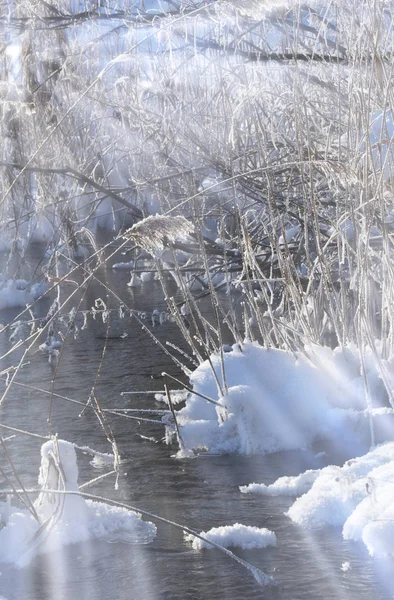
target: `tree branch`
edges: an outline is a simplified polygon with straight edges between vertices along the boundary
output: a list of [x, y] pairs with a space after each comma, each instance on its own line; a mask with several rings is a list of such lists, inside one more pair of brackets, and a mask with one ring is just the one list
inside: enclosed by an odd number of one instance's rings
[[23, 170], [27, 172], [31, 172], [47, 174], [60, 174], [68, 176], [90, 185], [102, 193], [114, 199], [124, 206], [129, 209], [136, 218], [141, 219], [143, 215], [142, 211], [137, 207], [109, 188], [103, 186], [94, 180], [82, 173], [68, 166], [60, 168], [39, 167], [31, 166], [24, 167], [23, 165], [2, 161], [0, 161], [0, 165], [12, 169]]

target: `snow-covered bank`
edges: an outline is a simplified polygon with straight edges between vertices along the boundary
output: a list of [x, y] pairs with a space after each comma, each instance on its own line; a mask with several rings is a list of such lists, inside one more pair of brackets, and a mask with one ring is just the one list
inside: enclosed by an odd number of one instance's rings
[[[41, 488], [41, 493], [30, 510], [18, 508], [8, 502], [0, 502], [0, 562], [12, 563], [19, 567], [25, 567], [36, 554], [60, 550], [64, 545], [96, 539], [104, 539], [112, 541], [124, 541], [136, 543], [148, 543], [153, 540], [156, 534], [156, 525], [141, 520], [140, 515], [124, 508], [111, 506], [105, 503], [86, 500], [72, 492], [78, 492], [78, 471], [75, 450], [72, 444], [64, 441], [47, 441], [41, 448], [41, 464], [38, 482]], [[69, 494], [57, 493], [53, 490], [61, 492], [70, 492]]]
[[234, 345], [231, 352], [213, 355], [193, 372], [190, 380], [194, 393], [188, 396], [185, 407], [176, 413], [184, 446], [189, 450], [205, 450], [215, 453], [238, 453], [243, 454], [262, 453], [305, 448], [318, 438], [330, 438], [351, 444], [368, 424], [368, 420], [375, 413], [392, 413], [391, 409], [374, 409], [387, 403], [387, 395], [372, 353], [366, 352], [364, 360], [370, 396], [374, 399], [367, 407], [363, 378], [360, 374], [360, 358], [357, 349], [353, 346], [335, 350], [314, 346], [306, 347], [303, 354], [296, 355], [285, 351], [264, 348], [255, 343], [247, 342], [241, 347]]
[[309, 471], [296, 477], [281, 477], [273, 485], [253, 484], [240, 487], [243, 493], [260, 493], [272, 495], [301, 495], [290, 508], [287, 514], [296, 523], [306, 528], [341, 527], [343, 538], [347, 540], [363, 541], [371, 556], [394, 556], [394, 443], [390, 442], [378, 446], [363, 456], [347, 461], [343, 467], [329, 466], [317, 471]]

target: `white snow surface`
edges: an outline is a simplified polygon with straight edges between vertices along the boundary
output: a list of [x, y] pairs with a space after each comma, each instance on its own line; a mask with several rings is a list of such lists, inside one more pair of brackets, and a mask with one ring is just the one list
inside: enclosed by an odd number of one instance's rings
[[[253, 526], [247, 526], [236, 522], [234, 525], [215, 527], [206, 532], [201, 532], [201, 536], [216, 543], [225, 548], [232, 548], [236, 547], [244, 549], [266, 548], [268, 546], [276, 546], [276, 538], [275, 533], [265, 528], [260, 528]], [[185, 534], [185, 539], [192, 543], [193, 549], [198, 550], [204, 548], [211, 549], [215, 547], [203, 540], [191, 534]]]
[[240, 492], [247, 494], [254, 493], [262, 495], [273, 496], [298, 496], [307, 492], [312, 486], [320, 474], [320, 470], [307, 470], [306, 472], [294, 477], [289, 477], [287, 476], [281, 477], [273, 484], [269, 485], [254, 483], [244, 486], [240, 486]]
[[46, 293], [50, 289], [50, 284], [45, 281], [29, 285], [29, 282], [23, 279], [13, 279], [1, 280], [0, 278], [0, 310], [12, 308], [23, 308], [31, 304]]
[[33, 302], [33, 296], [26, 290], [27, 282], [25, 286], [20, 285], [22, 280], [16, 280], [10, 279], [2, 283], [2, 286], [0, 290], [0, 310], [11, 308], [21, 308]]
[[113, 270], [127, 270], [129, 271], [133, 268], [134, 264], [134, 260], [132, 260], [128, 262], [121, 262], [113, 264], [112, 267]]
[[75, 449], [72, 444], [64, 441], [51, 441], [44, 443], [41, 449], [41, 464], [38, 482], [42, 490], [33, 505], [39, 518], [39, 523], [28, 510], [14, 507], [5, 502], [0, 502], [0, 523], [3, 527], [0, 531], [0, 562], [12, 563], [19, 567], [25, 567], [36, 554], [56, 551], [66, 545], [96, 538], [111, 541], [123, 541], [137, 543], [147, 543], [153, 540], [156, 534], [156, 528], [153, 523], [142, 521], [140, 515], [126, 508], [111, 506], [105, 503], [86, 500], [79, 495], [50, 493], [46, 490], [78, 492], [78, 472]]
[[[206, 450], [216, 453], [237, 453], [242, 454], [263, 453], [306, 448], [317, 438], [345, 439], [356, 430], [365, 426], [372, 407], [366, 407], [364, 381], [360, 374], [360, 361], [358, 353], [354, 346], [333, 350], [324, 347], [306, 346], [304, 354], [295, 355], [281, 350], [263, 348], [256, 343], [246, 342], [240, 348], [236, 343], [231, 352], [224, 353], [223, 357], [227, 388], [222, 380], [221, 355], [213, 355], [192, 373], [190, 383], [196, 393], [201, 394], [219, 403], [219, 407], [196, 394], [189, 394], [185, 407], [176, 413], [185, 447], [194, 450]], [[366, 351], [365, 366], [371, 396], [381, 403], [385, 403], [385, 390], [371, 352]], [[211, 363], [221, 386], [219, 391], [212, 369]]]
[[308, 471], [296, 477], [282, 477], [270, 486], [254, 484], [240, 488], [243, 492], [281, 495], [302, 494], [290, 508], [287, 514], [295, 523], [310, 529], [323, 528], [331, 526], [342, 528], [343, 539], [364, 542], [371, 556], [394, 556], [394, 442], [387, 442], [376, 447], [363, 456], [348, 461], [341, 467], [331, 465], [315, 471]]

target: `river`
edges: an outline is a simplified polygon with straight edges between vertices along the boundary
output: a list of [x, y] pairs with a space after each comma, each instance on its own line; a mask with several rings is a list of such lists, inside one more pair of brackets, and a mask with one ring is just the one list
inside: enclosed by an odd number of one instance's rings
[[[133, 505], [199, 531], [237, 522], [267, 528], [277, 533], [277, 547], [234, 552], [276, 579], [277, 586], [261, 588], [247, 570], [217, 550], [194, 551], [183, 539], [182, 532], [172, 526], [157, 522], [158, 533], [153, 543], [146, 545], [99, 541], [68, 546], [61, 552], [36, 557], [29, 566], [20, 570], [5, 564], [0, 565], [0, 595], [9, 600], [109, 600], [251, 600], [255, 599], [298, 600], [382, 600], [392, 598], [394, 587], [390, 564], [375, 564], [362, 544], [343, 541], [340, 530], [306, 531], [294, 524], [284, 515], [294, 499], [243, 495], [237, 487], [254, 481], [269, 483], [282, 475], [295, 475], [308, 468], [318, 468], [333, 462], [341, 464], [348, 456], [338, 456], [335, 449], [321, 443], [309, 451], [279, 453], [268, 456], [199, 456], [193, 459], [174, 459], [177, 448], [163, 444], [164, 427], [160, 425], [107, 415], [122, 457], [119, 490], [115, 490], [112, 476], [98, 482], [85, 491]], [[49, 364], [45, 355], [33, 347], [16, 379], [17, 382], [47, 390], [83, 402], [87, 401], [93, 385], [100, 406], [110, 408], [162, 408], [150, 394], [121, 395], [128, 391], [159, 390], [164, 386], [159, 374], [164, 370], [183, 378], [181, 371], [133, 318], [118, 319], [111, 325], [109, 340], [105, 340], [106, 326], [97, 319], [88, 328], [66, 338], [57, 370]], [[153, 328], [149, 316], [156, 307], [160, 311], [166, 309], [159, 282], [147, 282], [140, 288], [127, 288], [129, 273], [106, 270], [107, 285], [133, 309], [146, 313], [146, 324], [164, 345], [167, 340], [187, 349], [174, 322], [168, 321]], [[53, 397], [50, 428], [62, 438], [106, 452], [112, 449], [93, 413], [89, 408], [80, 416], [81, 406]], [[14, 384], [0, 411], [0, 422], [44, 435], [48, 433], [47, 420], [51, 395]], [[25, 487], [36, 487], [40, 458], [40, 440], [18, 434], [6, 444]], [[92, 468], [91, 457], [78, 451], [80, 484], [106, 471]], [[93, 284], [80, 306], [88, 310], [96, 297], [106, 292], [99, 284]], [[9, 332], [0, 336], [1, 354], [10, 347]], [[2, 360], [2, 369], [17, 363], [14, 355]], [[8, 485], [0, 478], [0, 490]], [[7, 465], [3, 451], [0, 463]], [[0, 319], [5, 322], [10, 315], [3, 314]], [[341, 569], [347, 561], [351, 569]]]

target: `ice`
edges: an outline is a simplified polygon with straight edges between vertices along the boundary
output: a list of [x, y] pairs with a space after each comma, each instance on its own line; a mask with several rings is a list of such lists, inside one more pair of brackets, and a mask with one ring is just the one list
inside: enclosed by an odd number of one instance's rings
[[298, 226], [290, 227], [285, 231], [285, 236], [281, 235], [279, 238], [278, 243], [280, 245], [284, 245], [285, 241], [288, 243], [292, 242], [299, 234], [301, 231], [301, 225], [296, 225]]
[[[276, 545], [276, 538], [275, 533], [265, 528], [260, 528], [253, 526], [247, 526], [236, 522], [234, 525], [215, 527], [206, 532], [201, 532], [201, 536], [218, 544], [223, 547], [228, 548], [236, 547], [248, 550], [258, 548], [263, 548]], [[185, 539], [192, 543], [193, 549], [200, 550], [203, 548], [211, 549], [215, 547], [211, 545], [206, 541], [201, 539], [191, 534], [185, 534]]]
[[51, 328], [48, 333], [47, 338], [45, 342], [39, 345], [39, 350], [44, 353], [48, 355], [48, 362], [51, 364], [56, 363], [60, 355], [60, 350], [64, 344], [61, 341], [56, 339], [54, 333]]
[[137, 543], [149, 543], [156, 536], [156, 528], [154, 524], [142, 520], [139, 514], [125, 508], [112, 506], [103, 502], [87, 500], [73, 492], [78, 493], [78, 470], [74, 445], [60, 440], [50, 440], [41, 447], [41, 464], [38, 482], [42, 490], [34, 504], [39, 523], [32, 513], [9, 505], [9, 503], [0, 503], [0, 521], [4, 525], [0, 532], [0, 562], [14, 563], [18, 567], [26, 566], [36, 554], [59, 550], [65, 545], [86, 541], [93, 538]]
[[60, 349], [63, 345], [61, 341], [56, 339], [55, 335], [52, 329], [50, 329], [48, 333], [46, 341], [39, 346], [39, 350], [42, 352], [48, 353], [49, 354]]
[[38, 213], [20, 224], [19, 229], [19, 234], [24, 240], [28, 240], [28, 243], [45, 244], [51, 241], [54, 237], [54, 229], [53, 225], [45, 215], [44, 215]]
[[146, 271], [148, 272], [141, 272], [140, 277], [142, 283], [148, 282], [153, 280], [154, 278], [154, 273], [152, 272]]

